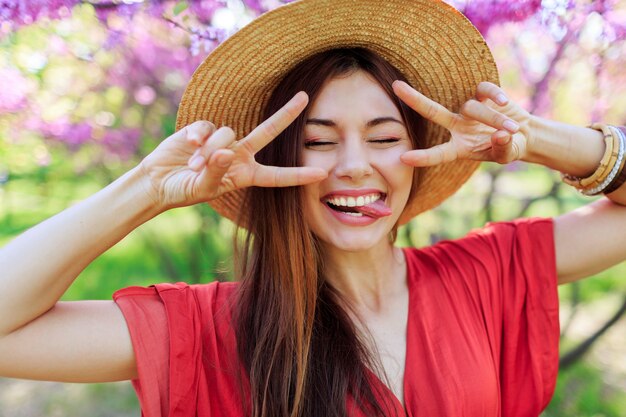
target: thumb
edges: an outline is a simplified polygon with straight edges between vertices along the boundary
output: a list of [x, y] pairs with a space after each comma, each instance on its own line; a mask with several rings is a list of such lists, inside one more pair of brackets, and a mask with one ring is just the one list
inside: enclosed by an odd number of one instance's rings
[[492, 151], [491, 152], [493, 161], [501, 164], [505, 164], [510, 162], [515, 159], [512, 143], [513, 143], [511, 134], [507, 131], [503, 130], [499, 130], [494, 132], [491, 138]]

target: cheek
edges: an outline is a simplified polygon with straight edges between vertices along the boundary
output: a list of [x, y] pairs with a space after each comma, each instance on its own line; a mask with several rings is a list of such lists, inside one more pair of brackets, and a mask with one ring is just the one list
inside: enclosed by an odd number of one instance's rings
[[306, 218], [310, 220], [311, 217], [319, 205], [319, 188], [318, 184], [311, 184], [309, 185], [302, 186], [303, 211]]
[[377, 167], [376, 167], [390, 187], [393, 190], [393, 194], [399, 199], [394, 198], [395, 201], [405, 204], [410, 194], [413, 181], [414, 168], [405, 164], [400, 161], [399, 157], [403, 152], [391, 152], [383, 158], [379, 158]]
[[405, 181], [408, 179], [411, 183], [414, 168], [404, 163], [400, 160], [400, 156], [405, 153], [408, 149], [397, 147], [399, 148], [392, 148], [378, 156], [377, 160], [379, 168], [389, 176], [401, 181]]
[[332, 159], [328, 153], [320, 152], [310, 152], [304, 151], [302, 154], [302, 166], [320, 168], [327, 170], [330, 170], [333, 164]]

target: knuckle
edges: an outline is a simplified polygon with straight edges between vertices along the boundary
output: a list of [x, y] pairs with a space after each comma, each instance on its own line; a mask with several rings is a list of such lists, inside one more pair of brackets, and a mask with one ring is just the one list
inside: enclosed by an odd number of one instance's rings
[[434, 162], [438, 164], [440, 164], [446, 162], [446, 155], [443, 149], [439, 148], [436, 150], [438, 151]]
[[482, 91], [488, 91], [493, 88], [494, 84], [491, 83], [486, 81], [483, 81], [479, 83], [477, 88]]
[[467, 101], [461, 106], [460, 113], [464, 115], [471, 115], [476, 113], [477, 107], [479, 105], [478, 101], [474, 99], [471, 99]]
[[512, 151], [511, 160], [519, 160], [520, 158], [520, 147], [514, 143], [513, 143], [511, 147], [513, 149], [511, 149]]
[[221, 128], [225, 136], [234, 138], [236, 135], [235, 131], [230, 127], [228, 126], [223, 126]]
[[277, 136], [279, 132], [276, 123], [273, 119], [270, 118], [263, 123], [264, 125], [264, 130], [266, 134], [272, 137], [273, 137]]
[[505, 121], [507, 119], [500, 114], [495, 112], [491, 114], [491, 122], [493, 126], [499, 126], [497, 127], [503, 126], [503, 124]]
[[300, 113], [301, 113], [296, 106], [288, 106], [284, 109], [285, 111], [285, 113], [288, 118], [293, 119], [297, 118]]
[[282, 175], [281, 174], [281, 170], [277, 168], [275, 169], [274, 170], [274, 183], [279, 187], [281, 187], [285, 185], [286, 184], [283, 184], [284, 179]]
[[428, 105], [426, 109], [426, 112], [427, 118], [432, 120], [433, 119], [438, 115], [439, 111], [439, 109], [434, 105]]
[[242, 140], [237, 143], [237, 148], [242, 147], [244, 151], [250, 154], [255, 154], [256, 151], [254, 147], [250, 141], [246, 140]]
[[200, 128], [205, 129], [209, 129], [214, 126], [213, 125], [213, 124], [207, 121], [206, 121], [203, 120], [198, 122]]
[[234, 137], [235, 135], [233, 129], [227, 126], [223, 126], [219, 128], [215, 133], [219, 133], [220, 136], [227, 138]]
[[194, 122], [191, 126], [195, 129], [202, 131], [205, 131], [210, 129], [213, 125], [213, 124], [207, 121], [201, 120]]

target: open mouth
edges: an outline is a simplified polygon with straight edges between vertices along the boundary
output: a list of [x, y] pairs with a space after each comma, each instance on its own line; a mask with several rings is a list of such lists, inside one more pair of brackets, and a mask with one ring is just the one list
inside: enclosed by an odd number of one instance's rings
[[335, 196], [325, 199], [324, 202], [329, 208], [335, 211], [356, 217], [360, 217], [366, 215], [371, 216], [372, 214], [371, 207], [377, 204], [383, 203], [387, 195], [383, 193], [375, 193], [357, 197], [347, 196]]

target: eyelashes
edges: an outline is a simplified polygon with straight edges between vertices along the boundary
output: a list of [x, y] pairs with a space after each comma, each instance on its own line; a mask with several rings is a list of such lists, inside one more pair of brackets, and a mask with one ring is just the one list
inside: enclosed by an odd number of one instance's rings
[[368, 142], [375, 143], [386, 144], [390, 143], [394, 143], [399, 142], [400, 139], [396, 138], [384, 138], [382, 139], [377, 139], [371, 140]]
[[[311, 140], [305, 142], [304, 145], [306, 148], [310, 148], [329, 147], [338, 143], [338, 142], [329, 141], [321, 140]], [[369, 143], [382, 145], [389, 144], [393, 144], [398, 142], [401, 140], [398, 138], [391, 137], [387, 138], [371, 139], [366, 141]]]
[[307, 148], [312, 148], [324, 146], [327, 146], [335, 144], [335, 142], [321, 141], [307, 141], [309, 142], [305, 142], [304, 145]]

